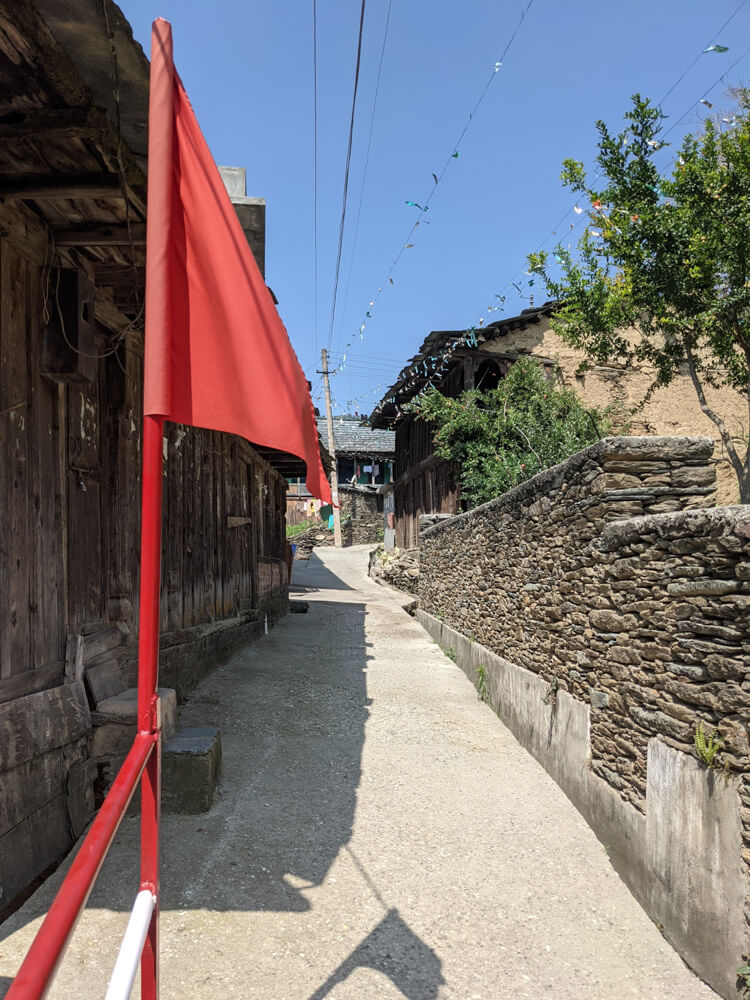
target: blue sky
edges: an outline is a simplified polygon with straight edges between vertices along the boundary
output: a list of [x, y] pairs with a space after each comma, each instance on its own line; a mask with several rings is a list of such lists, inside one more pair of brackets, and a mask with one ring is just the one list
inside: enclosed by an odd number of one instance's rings
[[[750, 2], [737, 0], [631, 0], [626, 4], [587, 0], [533, 0], [500, 70], [492, 73], [529, 0], [391, 0], [387, 37], [385, 29], [390, 0], [367, 0], [345, 231], [335, 321], [331, 332], [331, 310], [360, 8], [356, 0], [317, 0], [318, 72], [317, 325], [316, 318], [314, 231], [313, 0], [120, 0], [120, 5], [148, 55], [151, 19], [161, 15], [173, 24], [175, 61], [217, 163], [246, 166], [248, 194], [267, 200], [266, 279], [279, 300], [279, 309], [320, 407], [320, 349], [331, 344], [335, 411], [370, 412], [398, 371], [431, 330], [461, 329], [516, 313], [529, 304], [509, 282], [524, 282], [525, 253], [568, 236], [574, 200], [558, 181], [562, 158], [571, 156], [591, 164], [595, 147], [594, 121], [601, 118], [617, 128], [635, 91], [659, 101], [702, 51], [713, 42], [729, 46], [727, 54], [704, 53], [664, 101], [668, 128], [681, 118], [669, 141], [696, 127], [707, 109], [699, 103], [701, 96], [727, 109], [726, 86], [750, 79]], [[386, 280], [415, 220], [422, 218], [419, 227]], [[486, 312], [500, 294], [508, 296], [502, 312]], [[407, 200], [421, 205], [432, 194], [429, 209], [423, 216]], [[491, 77], [491, 83], [474, 117], [468, 117]], [[373, 110], [381, 51], [383, 55], [377, 103]], [[450, 157], [467, 122], [458, 158]], [[538, 286], [530, 290], [538, 305], [545, 295]], [[364, 169], [371, 127], [372, 137], [366, 175]], [[433, 179], [448, 164], [437, 188]], [[550, 232], [569, 209], [555, 236]]]

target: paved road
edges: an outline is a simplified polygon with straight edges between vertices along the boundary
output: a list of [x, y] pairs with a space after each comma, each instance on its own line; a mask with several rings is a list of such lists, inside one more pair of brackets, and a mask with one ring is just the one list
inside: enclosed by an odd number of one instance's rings
[[[265, 639], [210, 676], [180, 713], [185, 724], [219, 724], [224, 742], [224, 771], [219, 799], [208, 815], [165, 818], [164, 829], [162, 997], [261, 1000], [397, 1000], [569, 1000], [706, 1000], [716, 996], [684, 966], [611, 869], [605, 852], [565, 796], [479, 699], [466, 679], [388, 593], [367, 579], [364, 547], [338, 551], [327, 549], [295, 567], [296, 590], [311, 602], [308, 615], [290, 615]], [[127, 819], [64, 962], [52, 998], [102, 997], [136, 884], [136, 820]], [[0, 931], [0, 976], [12, 976], [44, 912], [58, 876], [50, 880]]]

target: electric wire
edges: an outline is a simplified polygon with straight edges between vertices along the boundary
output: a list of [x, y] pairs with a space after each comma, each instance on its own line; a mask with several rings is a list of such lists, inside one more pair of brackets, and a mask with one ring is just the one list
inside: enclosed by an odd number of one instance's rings
[[[692, 60], [687, 67], [665, 93], [659, 102], [659, 106], [669, 97], [697, 63], [705, 52], [705, 46]], [[731, 71], [740, 62], [750, 53], [750, 46], [701, 94], [701, 99], [705, 98]], [[537, 246], [537, 251], [544, 247], [574, 211], [574, 206], [571, 205]], [[748, 0], [742, 0], [720, 27], [712, 34], [712, 39], [717, 38], [735, 18], [746, 4]], [[513, 287], [524, 272], [526, 265], [522, 264], [502, 289], [503, 294], [498, 297], [503, 301], [507, 292]], [[467, 130], [476, 111], [491, 85], [491, 77], [484, 89], [459, 138], [458, 143]], [[503, 53], [500, 62], [504, 59], [531, 5], [530, 2], [523, 12], [520, 20]], [[688, 109], [670, 127], [663, 135], [665, 137], [684, 120], [698, 102], [693, 101]], [[393, 262], [387, 276], [390, 277], [405, 247], [403, 244], [401, 250]], [[405, 243], [409, 243], [416, 229], [416, 224], [410, 231]], [[584, 220], [582, 217], [571, 229], [570, 236]], [[450, 161], [449, 157], [439, 176], [441, 179]], [[425, 205], [436, 192], [434, 187]], [[347, 368], [354, 362], [347, 360]], [[360, 398], [371, 393], [360, 393]], [[405, 366], [404, 372], [408, 372], [410, 366]]]
[[317, 0], [313, 0], [313, 145], [313, 231], [314, 265], [314, 353], [317, 364], [318, 322], [318, 127], [317, 72]]
[[382, 69], [388, 35], [392, 4], [392, 0], [389, 0], [383, 38], [379, 60], [373, 104], [370, 120], [367, 146], [363, 171], [362, 181], [355, 222], [350, 258], [346, 282], [343, 306], [341, 312], [342, 318], [339, 327], [339, 336], [347, 307], [351, 278], [355, 256], [364, 194], [374, 129], [374, 124], [381, 79]]
[[330, 349], [333, 336], [337, 295], [338, 290], [346, 215], [349, 178], [358, 88], [361, 58], [366, 0], [362, 0], [361, 5], [352, 104], [348, 138], [343, 187], [341, 216], [340, 220], [337, 255], [334, 279], [330, 321], [327, 345]]
[[[706, 45], [703, 51], [698, 53], [683, 73], [677, 79], [663, 96], [658, 103], [661, 106], [665, 100], [669, 97], [700, 59], [705, 52]], [[740, 4], [718, 30], [712, 36], [713, 39], [717, 38], [731, 22], [745, 5], [748, 0], [741, 0]]]
[[[434, 185], [426, 197], [418, 206], [419, 212], [406, 237], [401, 243], [398, 251], [377, 291], [373, 296], [368, 313], [376, 304], [386, 286], [393, 283], [392, 276], [406, 250], [411, 248], [413, 239], [434, 196], [452, 160], [459, 156], [459, 147], [485, 98], [497, 74], [508, 54], [529, 11], [536, 0], [528, 0], [520, 15], [519, 21], [508, 39], [499, 59], [495, 64], [485, 85], [444, 162], [440, 172], [434, 175]], [[364, 322], [360, 327], [360, 335], [364, 327]]]
[[[674, 128], [679, 125], [701, 99], [706, 97], [737, 64], [750, 52], [749, 47], [703, 93], [697, 102], [693, 101], [681, 118], [677, 119], [663, 135], [665, 138]], [[678, 78], [670, 87], [658, 103], [660, 107], [705, 53], [706, 45], [694, 58]], [[535, 252], [541, 250], [560, 227], [570, 216], [575, 207], [571, 205], [563, 215], [536, 247]], [[712, 39], [716, 39], [734, 19], [748, 1], [743, 0], [729, 17], [712, 35]], [[504, 296], [524, 272], [525, 265], [522, 264], [502, 289]], [[579, 226], [581, 220], [571, 230], [571, 234]], [[595, 183], [598, 176], [598, 172], [591, 183]]]

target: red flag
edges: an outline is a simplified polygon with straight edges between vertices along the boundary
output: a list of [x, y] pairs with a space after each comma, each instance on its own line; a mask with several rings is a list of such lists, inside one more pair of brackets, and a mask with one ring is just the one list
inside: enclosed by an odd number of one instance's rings
[[171, 25], [161, 18], [153, 23], [150, 87], [144, 412], [180, 423], [237, 434], [261, 446], [293, 454], [307, 462], [307, 487], [313, 495], [330, 503], [330, 489], [321, 464], [314, 412], [305, 377], [262, 277], [173, 63]]

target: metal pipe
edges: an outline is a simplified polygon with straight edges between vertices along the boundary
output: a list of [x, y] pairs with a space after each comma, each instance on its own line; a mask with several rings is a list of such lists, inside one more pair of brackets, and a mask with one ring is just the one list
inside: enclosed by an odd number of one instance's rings
[[104, 1000], [129, 1000], [144, 944], [148, 933], [152, 915], [156, 904], [156, 897], [148, 890], [142, 890], [137, 894]]
[[40, 1000], [45, 997], [64, 954], [71, 936], [146, 764], [155, 746], [155, 739], [150, 733], [137, 733], [133, 745], [97, 815], [36, 936], [6, 996], [6, 1000]]

